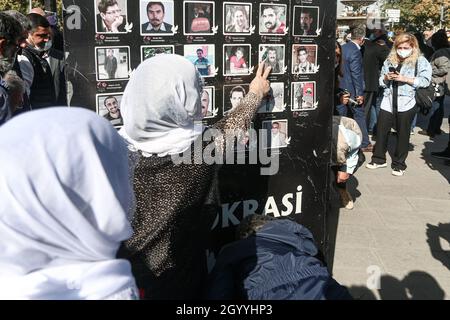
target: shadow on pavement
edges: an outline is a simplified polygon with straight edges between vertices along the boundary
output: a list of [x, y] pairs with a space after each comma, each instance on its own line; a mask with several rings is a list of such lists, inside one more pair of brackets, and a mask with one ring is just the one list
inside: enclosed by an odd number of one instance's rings
[[435, 137], [432, 141], [428, 141], [424, 143], [424, 148], [422, 152], [421, 156], [431, 170], [438, 171], [443, 177], [447, 179], [447, 180], [450, 185], [450, 162], [442, 159], [438, 159], [431, 156], [431, 152], [436, 152], [443, 151], [447, 147], [448, 143], [448, 139], [449, 139], [447, 134], [443, 134]]
[[446, 268], [450, 270], [450, 250], [443, 250], [441, 242], [446, 240], [446, 247], [448, 248], [450, 244], [450, 223], [445, 224], [439, 223], [438, 226], [427, 224], [427, 229], [426, 233], [427, 237], [427, 242], [430, 248], [432, 256], [437, 260], [441, 262]]
[[[377, 292], [380, 300], [445, 300], [445, 293], [436, 280], [432, 276], [425, 272], [421, 271], [412, 271], [402, 280], [401, 280], [389, 275], [382, 276], [380, 282], [380, 288]], [[360, 286], [353, 286], [348, 289], [356, 301], [357, 300], [376, 300], [378, 299], [374, 293], [366, 287]]]

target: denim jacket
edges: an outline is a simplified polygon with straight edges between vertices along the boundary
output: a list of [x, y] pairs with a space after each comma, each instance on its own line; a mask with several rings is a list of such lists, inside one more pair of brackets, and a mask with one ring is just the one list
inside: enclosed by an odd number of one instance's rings
[[[430, 84], [432, 76], [432, 68], [429, 62], [421, 55], [418, 60], [417, 73], [417, 78], [415, 75], [415, 63], [413, 66], [404, 64], [400, 70], [400, 74], [410, 78], [415, 78], [413, 85], [400, 83], [398, 90], [399, 112], [407, 111], [415, 106], [415, 93], [417, 88], [424, 87], [428, 87]], [[392, 95], [392, 85], [384, 80], [385, 75], [389, 72], [389, 67], [397, 67], [397, 65], [392, 64], [388, 59], [384, 62], [378, 84], [384, 89], [384, 98], [390, 98]], [[391, 111], [390, 109], [385, 111]]]

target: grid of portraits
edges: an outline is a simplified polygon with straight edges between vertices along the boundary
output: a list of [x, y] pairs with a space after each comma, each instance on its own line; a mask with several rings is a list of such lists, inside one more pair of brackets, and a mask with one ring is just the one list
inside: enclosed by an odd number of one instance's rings
[[[214, 29], [217, 25], [217, 3], [213, 1], [193, 1], [185, 0], [181, 2], [183, 7], [181, 11], [176, 8], [178, 1], [166, 0], [156, 2], [145, 0], [136, 0], [139, 4], [138, 21], [133, 18], [134, 14], [128, 10], [130, 3], [135, 4], [128, 0], [93, 0], [95, 17], [95, 32], [101, 34], [118, 34], [132, 32], [137, 28], [142, 36], [172, 36], [181, 32], [185, 35], [204, 36], [215, 35]], [[224, 1], [222, 5], [221, 30], [224, 35], [236, 36], [253, 34], [257, 28], [260, 35], [282, 36], [287, 34], [288, 30], [292, 30], [292, 36], [317, 37], [320, 26], [319, 22], [320, 14], [318, 6], [300, 5], [293, 5], [293, 25], [289, 26], [288, 14], [289, 10], [288, 4], [284, 3], [263, 2], [256, 4], [250, 2]]]
[[[262, 102], [257, 112], [264, 118], [270, 114], [277, 118], [284, 118], [274, 125], [274, 133], [279, 126], [279, 136], [287, 135], [288, 123], [286, 111], [309, 111], [317, 109], [316, 82], [311, 79], [319, 72], [318, 57], [318, 47], [314, 40], [321, 35], [319, 6], [309, 5], [294, 5], [292, 1], [269, 2], [221, 1], [179, 1], [167, 0], [156, 2], [145, 0], [137, 0], [132, 5], [139, 8], [139, 12], [131, 12], [131, 2], [127, 0], [94, 0], [96, 33], [121, 37], [131, 33], [141, 35], [143, 42], [139, 46], [140, 62], [161, 54], [181, 54], [193, 64], [204, 79], [206, 85], [202, 93], [202, 110], [203, 118], [216, 120], [232, 111], [249, 90], [250, 77], [259, 63], [264, 62], [273, 69], [270, 76], [271, 86], [270, 93]], [[118, 83], [117, 91], [123, 91], [132, 71], [131, 62], [135, 46], [108, 46], [95, 48], [96, 70], [96, 81], [110, 83], [115, 82], [111, 87]], [[107, 113], [102, 101], [97, 100], [97, 112], [102, 115]], [[269, 138], [267, 147], [272, 148], [275, 138]], [[272, 131], [270, 122], [265, 122], [268, 131]], [[277, 147], [286, 147], [282, 142], [276, 142]], [[120, 94], [116, 94], [120, 109]], [[101, 93], [97, 99], [105, 96]]]

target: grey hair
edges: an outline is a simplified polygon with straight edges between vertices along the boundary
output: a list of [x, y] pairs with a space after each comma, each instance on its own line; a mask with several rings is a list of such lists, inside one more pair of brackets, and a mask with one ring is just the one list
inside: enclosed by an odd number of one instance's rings
[[357, 25], [352, 31], [351, 29], [351, 36], [352, 40], [355, 40], [363, 38], [366, 36], [366, 30], [365, 26], [361, 25]]

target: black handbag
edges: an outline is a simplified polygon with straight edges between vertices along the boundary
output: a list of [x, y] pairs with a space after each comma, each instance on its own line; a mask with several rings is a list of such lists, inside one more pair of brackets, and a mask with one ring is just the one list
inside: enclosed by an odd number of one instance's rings
[[[428, 115], [430, 112], [432, 108], [434, 99], [435, 99], [435, 89], [431, 81], [428, 87], [422, 88], [416, 88], [415, 98], [416, 102], [416, 105], [420, 108], [420, 112], [424, 115]], [[418, 69], [418, 62], [416, 62], [415, 71], [415, 77], [417, 77]]]

